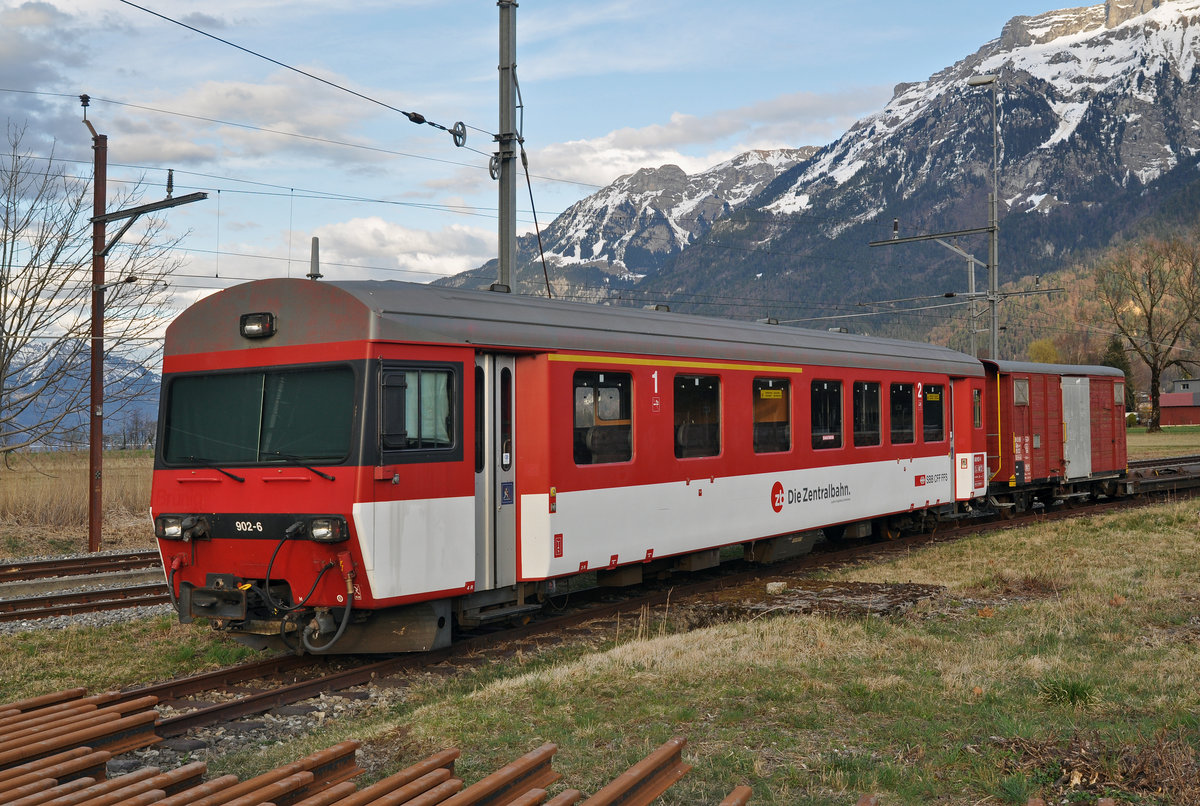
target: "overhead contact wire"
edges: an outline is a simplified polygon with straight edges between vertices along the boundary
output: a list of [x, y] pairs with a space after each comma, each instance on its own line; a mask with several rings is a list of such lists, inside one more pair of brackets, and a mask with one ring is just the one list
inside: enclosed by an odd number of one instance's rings
[[466, 136], [466, 125], [460, 121], [449, 127], [428, 119], [419, 112], [406, 111], [387, 103], [255, 51], [188, 24], [127, 0], [120, 0], [122, 3], [246, 53], [359, 98], [403, 115], [417, 125], [427, 125], [450, 134], [456, 146], [461, 147], [465, 146]]

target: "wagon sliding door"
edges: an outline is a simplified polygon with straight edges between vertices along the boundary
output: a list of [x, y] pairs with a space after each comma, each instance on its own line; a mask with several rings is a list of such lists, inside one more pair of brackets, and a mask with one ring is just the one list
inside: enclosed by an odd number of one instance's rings
[[475, 574], [476, 590], [487, 590], [516, 584], [516, 507], [515, 494], [516, 456], [514, 438], [516, 394], [513, 355], [477, 354], [475, 370], [475, 424], [476, 446], [475, 460], [476, 542]]
[[1064, 442], [1063, 455], [1065, 466], [1065, 479], [1083, 478], [1090, 475], [1092, 470], [1090, 399], [1089, 379], [1080, 377], [1063, 377], [1061, 381], [1062, 391], [1062, 412], [1064, 424], [1063, 438]]

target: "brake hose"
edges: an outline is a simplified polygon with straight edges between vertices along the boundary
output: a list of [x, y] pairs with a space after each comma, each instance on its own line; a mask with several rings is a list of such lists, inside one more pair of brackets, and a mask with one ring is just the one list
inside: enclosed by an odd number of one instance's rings
[[[281, 619], [279, 631], [279, 637], [286, 648], [290, 651], [298, 655], [303, 655], [302, 647], [291, 644], [288, 638], [287, 631], [288, 624], [293, 622], [297, 618], [297, 614], [293, 612], [288, 612]], [[297, 630], [300, 630], [299, 625], [297, 625]]]
[[180, 609], [179, 600], [175, 593], [174, 579], [179, 565], [179, 559], [177, 556], [172, 562], [167, 578], [168, 586], [168, 593], [173, 608], [178, 615], [183, 615]]

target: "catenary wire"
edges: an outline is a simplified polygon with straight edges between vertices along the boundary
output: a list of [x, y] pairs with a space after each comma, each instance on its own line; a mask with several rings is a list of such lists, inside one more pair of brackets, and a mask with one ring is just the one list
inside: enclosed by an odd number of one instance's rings
[[[482, 170], [486, 170], [486, 166], [477, 164], [406, 152], [370, 145], [326, 138], [220, 119], [101, 97], [89, 96], [91, 102], [102, 103], [150, 112], [274, 135], [299, 139], [321, 144], [364, 150], [387, 155], [402, 157]], [[532, 177], [537, 180], [597, 189], [603, 189], [604, 185], [533, 173]], [[74, 94], [27, 90], [0, 87], [0, 92], [36, 95], [40, 96], [77, 99]], [[469, 147], [465, 149], [489, 158], [491, 154]]]
[[122, 3], [246, 53], [336, 89], [403, 115], [415, 124], [429, 126], [451, 134], [456, 145], [462, 147], [465, 143], [465, 124], [459, 122], [449, 127], [427, 119], [420, 113], [407, 111], [372, 97], [265, 55], [168, 16], [127, 0], [118, 0]]

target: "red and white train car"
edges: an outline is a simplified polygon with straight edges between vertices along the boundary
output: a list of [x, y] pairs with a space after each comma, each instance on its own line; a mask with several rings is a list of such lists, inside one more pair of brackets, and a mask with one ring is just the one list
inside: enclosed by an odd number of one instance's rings
[[162, 555], [182, 618], [204, 617], [252, 644], [282, 643], [313, 652], [387, 652], [433, 648], [449, 642], [452, 628], [519, 614], [581, 572], [618, 584], [638, 579], [644, 570], [692, 569], [714, 565], [723, 546], [742, 545], [750, 558], [768, 560], [808, 548], [819, 528], [831, 536], [889, 532], [958, 510], [988, 493], [983, 363], [938, 346], [767, 325], [391, 282], [327, 282], [281, 279], [248, 283], [214, 294], [186, 310], [168, 329], [152, 505]]

